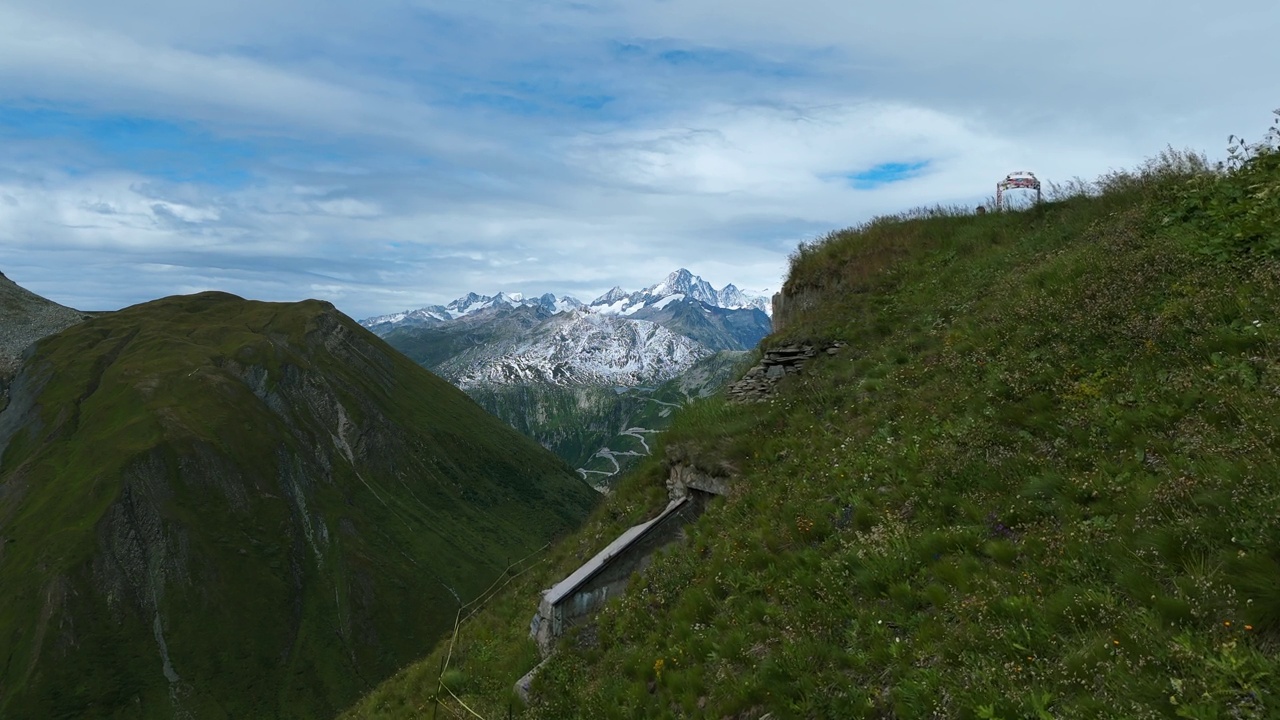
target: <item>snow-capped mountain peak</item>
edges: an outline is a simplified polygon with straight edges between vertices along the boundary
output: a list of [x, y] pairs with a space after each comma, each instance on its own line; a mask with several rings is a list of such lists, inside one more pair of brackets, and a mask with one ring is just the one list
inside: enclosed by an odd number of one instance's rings
[[667, 305], [688, 299], [699, 301], [708, 306], [729, 309], [759, 309], [769, 315], [771, 308], [768, 298], [746, 294], [731, 283], [718, 291], [708, 282], [683, 267], [666, 276], [663, 280], [642, 290], [629, 293], [617, 285], [587, 305], [569, 295], [558, 297], [551, 293], [528, 298], [521, 293], [499, 292], [491, 296], [471, 292], [444, 305], [435, 305], [360, 320], [360, 324], [383, 335], [401, 326], [426, 326], [459, 319], [495, 307], [513, 307], [530, 306], [539, 308], [554, 315], [581, 309], [597, 314], [630, 316], [646, 308], [660, 310]]
[[717, 293], [718, 306], [727, 309], [735, 309], [756, 308], [771, 316], [772, 308], [770, 300], [762, 295], [749, 295], [732, 284], [728, 284]]
[[712, 286], [700, 277], [693, 274], [686, 269], [682, 268], [671, 273], [661, 282], [651, 286], [642, 292], [650, 302], [676, 294], [680, 294], [713, 305], [718, 303], [717, 292]]
[[712, 351], [691, 339], [677, 334], [655, 323], [591, 313], [574, 312], [553, 316], [534, 328], [529, 335], [508, 338], [489, 348], [461, 354], [443, 363], [437, 370], [464, 389], [475, 385], [543, 383], [559, 385], [595, 384], [618, 386], [659, 383], [678, 375]]
[[730, 309], [741, 309], [754, 308], [769, 313], [770, 305], [766, 298], [748, 296], [731, 283], [721, 290], [717, 290], [708, 282], [686, 269], [682, 268], [669, 274], [664, 280], [640, 291], [628, 294], [616, 287], [590, 304], [591, 310], [602, 314], [631, 315], [647, 307], [660, 308], [670, 303], [687, 298], [701, 302], [709, 306]]
[[589, 306], [608, 305], [624, 299], [629, 295], [620, 286], [615, 286], [607, 292], [591, 302]]

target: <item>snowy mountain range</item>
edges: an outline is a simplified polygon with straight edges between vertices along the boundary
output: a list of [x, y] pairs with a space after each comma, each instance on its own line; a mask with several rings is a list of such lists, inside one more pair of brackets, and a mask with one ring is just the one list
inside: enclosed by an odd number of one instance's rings
[[494, 295], [479, 295], [473, 292], [444, 305], [436, 305], [363, 319], [360, 324], [382, 336], [397, 328], [430, 326], [455, 320], [495, 307], [537, 307], [553, 315], [583, 309], [593, 313], [629, 316], [647, 308], [658, 310], [671, 303], [688, 298], [712, 307], [727, 309], [757, 309], [768, 315], [772, 312], [770, 301], [764, 296], [745, 293], [731, 283], [718, 291], [710, 283], [682, 268], [671, 273], [662, 281], [639, 291], [629, 293], [619, 287], [615, 287], [589, 303], [585, 303], [571, 296], [556, 296], [550, 293], [528, 298], [519, 293], [498, 292]]
[[511, 337], [465, 351], [438, 365], [435, 370], [465, 390], [478, 385], [526, 385], [534, 383], [564, 386], [584, 385], [631, 386], [659, 383], [678, 376], [700, 359], [714, 353], [703, 345], [653, 322], [627, 319], [580, 310], [555, 315], [533, 328], [529, 334]]
[[569, 296], [557, 297], [550, 293], [534, 298], [526, 298], [521, 294], [500, 292], [492, 296], [480, 295], [472, 292], [445, 305], [435, 305], [384, 315], [372, 317], [359, 321], [362, 325], [381, 335], [395, 328], [407, 326], [427, 326], [459, 319], [495, 307], [534, 307], [543, 309], [553, 314], [584, 307], [584, 303]]
[[628, 293], [619, 287], [615, 287], [590, 303], [588, 307], [594, 312], [605, 314], [631, 315], [645, 308], [661, 309], [670, 303], [686, 298], [699, 301], [709, 306], [727, 309], [757, 309], [771, 315], [771, 303], [764, 296], [748, 295], [731, 283], [718, 290], [701, 278], [682, 268], [668, 275], [663, 281], [637, 292]]
[[715, 392], [733, 373], [736, 361], [771, 331], [768, 301], [728, 285], [719, 290], [683, 268], [641, 291], [629, 292], [617, 287], [588, 303], [550, 294], [529, 298], [504, 292], [489, 296], [471, 293], [449, 303], [365, 319], [362, 324], [414, 361], [459, 386], [490, 411], [554, 451], [599, 485], [650, 451], [643, 437], [665, 426], [672, 410], [693, 397]]

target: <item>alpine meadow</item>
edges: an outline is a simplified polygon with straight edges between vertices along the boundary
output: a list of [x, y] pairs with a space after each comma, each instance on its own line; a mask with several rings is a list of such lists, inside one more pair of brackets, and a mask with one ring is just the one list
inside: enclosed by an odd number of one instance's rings
[[[706, 398], [679, 412], [649, 459], [620, 483], [580, 530], [520, 571], [429, 656], [387, 682], [349, 711], [345, 718], [468, 717], [968, 718], [1270, 718], [1280, 711], [1280, 324], [1280, 157], [1274, 129], [1261, 143], [1234, 145], [1230, 163], [1213, 167], [1199, 154], [1167, 151], [1138, 169], [1052, 189], [1046, 202], [1010, 213], [936, 207], [880, 218], [801, 246], [793, 255], [774, 327], [760, 350], [796, 345], [827, 348], [758, 403]], [[592, 619], [568, 630], [544, 662], [528, 632], [540, 594], [634, 523], [659, 513], [672, 475], [691, 467], [731, 488]], [[541, 661], [524, 702], [512, 684]]]

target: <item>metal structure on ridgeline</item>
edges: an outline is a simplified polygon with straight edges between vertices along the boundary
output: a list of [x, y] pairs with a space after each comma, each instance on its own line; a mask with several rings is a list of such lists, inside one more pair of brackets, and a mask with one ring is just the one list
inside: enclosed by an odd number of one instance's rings
[[1005, 210], [1004, 199], [1005, 191], [1015, 189], [1034, 189], [1036, 193], [1036, 204], [1040, 203], [1042, 198], [1040, 182], [1032, 172], [1026, 171], [1017, 171], [1009, 173], [1002, 181], [997, 183], [996, 198], [995, 204], [997, 210]]

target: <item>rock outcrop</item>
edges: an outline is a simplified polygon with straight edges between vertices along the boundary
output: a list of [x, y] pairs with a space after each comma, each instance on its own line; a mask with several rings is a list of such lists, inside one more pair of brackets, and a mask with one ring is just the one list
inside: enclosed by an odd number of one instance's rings
[[772, 315], [771, 313], [772, 332], [776, 334], [793, 323], [800, 314], [821, 304], [823, 298], [823, 294], [820, 289], [812, 288], [796, 291], [785, 288], [772, 296], [771, 301]]
[[46, 299], [21, 287], [0, 273], [0, 410], [8, 403], [8, 386], [19, 369], [24, 352], [37, 341], [84, 320], [88, 316], [81, 312]]
[[723, 496], [728, 494], [731, 481], [728, 477], [718, 476], [702, 471], [691, 465], [680, 462], [669, 463], [669, 472], [666, 484], [669, 500], [674, 501], [684, 498], [690, 494], [690, 489], [713, 495]]

